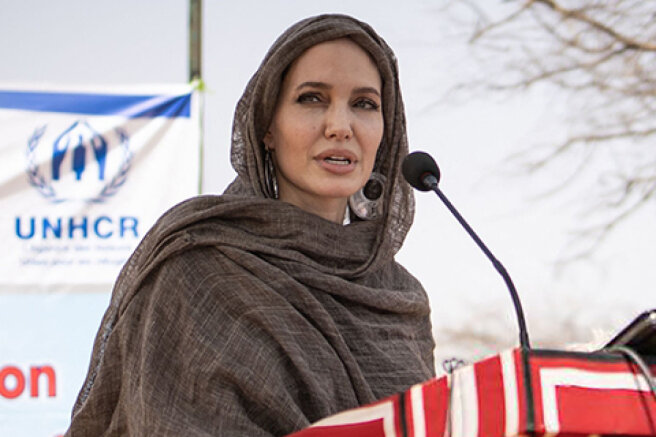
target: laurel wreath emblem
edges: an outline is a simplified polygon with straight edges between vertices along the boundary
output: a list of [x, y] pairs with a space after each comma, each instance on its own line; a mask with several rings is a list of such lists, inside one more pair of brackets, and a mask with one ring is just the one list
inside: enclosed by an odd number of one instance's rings
[[36, 128], [34, 132], [28, 141], [27, 150], [27, 160], [28, 164], [26, 169], [30, 184], [38, 190], [41, 195], [48, 199], [55, 201], [56, 194], [54, 189], [50, 183], [39, 173], [39, 168], [35, 160], [35, 151], [38, 145], [40, 139], [46, 131], [46, 125], [39, 128]]
[[102, 189], [99, 195], [90, 201], [98, 203], [104, 202], [107, 198], [115, 195], [120, 187], [124, 184], [127, 179], [127, 174], [131, 167], [133, 155], [129, 148], [129, 140], [127, 134], [119, 128], [116, 128], [116, 132], [120, 138], [121, 146], [123, 150], [123, 160], [118, 172], [116, 174]]
[[[46, 179], [40, 172], [38, 163], [36, 161], [36, 151], [39, 141], [45, 132], [47, 125], [45, 125], [36, 129], [28, 140], [26, 152], [27, 164], [26, 170], [30, 185], [34, 187], [44, 197], [52, 202], [57, 203], [67, 200], [59, 197], [51, 182]], [[86, 199], [88, 202], [101, 203], [105, 201], [116, 194], [121, 186], [126, 182], [128, 173], [131, 167], [133, 155], [129, 147], [129, 138], [125, 132], [120, 128], [116, 128], [115, 131], [119, 138], [123, 152], [123, 157], [121, 165], [117, 173], [103, 186], [98, 195], [90, 199]]]

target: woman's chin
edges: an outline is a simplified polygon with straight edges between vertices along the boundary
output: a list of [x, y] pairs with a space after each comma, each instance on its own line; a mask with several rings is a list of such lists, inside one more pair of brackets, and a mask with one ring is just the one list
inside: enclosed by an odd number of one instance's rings
[[331, 180], [327, 181], [316, 188], [315, 193], [316, 194], [322, 197], [329, 198], [341, 198], [346, 199], [358, 191], [367, 182], [361, 180], [358, 178], [342, 178], [342, 180], [334, 180], [337, 178], [331, 178]]
[[327, 201], [339, 201], [337, 200], [347, 201], [349, 197], [358, 191], [359, 187], [345, 187], [340, 189], [336, 188], [333, 188], [329, 190], [325, 190], [317, 193], [317, 197], [325, 199]]
[[328, 178], [328, 180], [322, 178], [309, 184], [287, 184], [285, 183], [280, 185], [280, 199], [296, 204], [298, 203], [309, 204], [340, 205], [342, 208], [348, 200], [348, 198], [359, 190], [365, 182], [355, 178], [348, 180], [345, 178]]

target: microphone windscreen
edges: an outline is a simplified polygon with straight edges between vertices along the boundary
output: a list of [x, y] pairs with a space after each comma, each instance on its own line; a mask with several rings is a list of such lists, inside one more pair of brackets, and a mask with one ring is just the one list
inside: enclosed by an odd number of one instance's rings
[[423, 179], [426, 174], [430, 174], [434, 176], [439, 183], [440, 177], [440, 171], [435, 161], [428, 153], [417, 151], [418, 152], [413, 152], [406, 156], [402, 164], [402, 173], [409, 184], [420, 191], [429, 191], [431, 187], [428, 187], [424, 184]]

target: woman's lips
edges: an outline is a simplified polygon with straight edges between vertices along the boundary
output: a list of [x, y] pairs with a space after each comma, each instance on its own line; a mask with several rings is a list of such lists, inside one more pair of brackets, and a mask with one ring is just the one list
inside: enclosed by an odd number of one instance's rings
[[321, 154], [317, 155], [315, 159], [322, 168], [334, 174], [345, 174], [354, 170], [357, 162], [357, 158], [356, 155], [349, 151], [336, 149], [322, 152]]

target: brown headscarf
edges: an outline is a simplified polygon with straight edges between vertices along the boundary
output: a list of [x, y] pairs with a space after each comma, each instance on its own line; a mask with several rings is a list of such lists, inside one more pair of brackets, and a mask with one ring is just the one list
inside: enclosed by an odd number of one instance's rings
[[[74, 408], [69, 436], [141, 435], [176, 436], [244, 435], [253, 436], [287, 435], [325, 416], [383, 398], [433, 376], [433, 346], [427, 297], [419, 282], [393, 260], [411, 223], [413, 201], [409, 186], [401, 180], [398, 164], [407, 151], [404, 116], [395, 59], [389, 47], [365, 24], [343, 15], [325, 15], [304, 20], [287, 30], [273, 45], [236, 107], [231, 158], [238, 175], [223, 196], [200, 196], [173, 207], [152, 228], [121, 271], [95, 341], [89, 371]], [[374, 168], [387, 177], [385, 214], [378, 219], [339, 225], [267, 196], [262, 160], [262, 139], [271, 120], [284, 71], [303, 51], [317, 43], [343, 37], [351, 38], [373, 56], [383, 79], [384, 138]]]
[[383, 219], [378, 225], [378, 238], [370, 253], [372, 258], [360, 268], [366, 269], [373, 263], [387, 260], [399, 250], [412, 223], [414, 214], [414, 199], [411, 187], [405, 182], [400, 171], [400, 163], [408, 152], [405, 115], [399, 84], [398, 69], [395, 55], [386, 43], [370, 26], [351, 17], [340, 15], [323, 15], [302, 20], [282, 34], [270, 49], [258, 70], [250, 81], [237, 106], [234, 119], [231, 158], [232, 164], [238, 174], [238, 179], [228, 188], [227, 193], [246, 193], [259, 196], [272, 197], [267, 191], [264, 174], [262, 140], [271, 123], [285, 71], [289, 68], [290, 64], [307, 49], [321, 42], [346, 37], [350, 38], [370, 54], [378, 68], [382, 79], [383, 89], [382, 95], [385, 132], [378, 154], [374, 170], [384, 175], [388, 181], [385, 194], [386, 211]]

